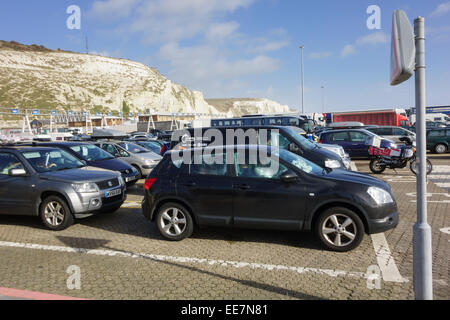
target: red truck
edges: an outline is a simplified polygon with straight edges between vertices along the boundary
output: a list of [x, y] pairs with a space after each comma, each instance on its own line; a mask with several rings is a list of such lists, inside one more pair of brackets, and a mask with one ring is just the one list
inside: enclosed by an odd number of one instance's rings
[[369, 111], [358, 111], [348, 112], [332, 113], [332, 123], [341, 122], [360, 122], [366, 125], [394, 126], [410, 126], [410, 123], [405, 111], [401, 109], [393, 109], [389, 110]]

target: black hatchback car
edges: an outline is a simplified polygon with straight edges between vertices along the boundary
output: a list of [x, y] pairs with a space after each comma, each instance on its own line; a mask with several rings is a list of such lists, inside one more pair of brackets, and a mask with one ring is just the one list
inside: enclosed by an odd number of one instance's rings
[[[339, 169], [325, 169], [298, 155], [282, 149], [276, 150], [266, 146], [245, 145], [239, 146], [228, 145], [220, 152], [210, 147], [168, 152], [160, 163], [151, 173], [145, 183], [145, 196], [142, 203], [143, 214], [148, 219], [155, 222], [161, 234], [167, 239], [177, 241], [188, 237], [192, 234], [194, 226], [222, 226], [246, 228], [310, 231], [314, 231], [321, 243], [329, 249], [337, 251], [347, 251], [356, 248], [360, 243], [365, 233], [378, 233], [395, 227], [398, 222], [397, 206], [390, 187], [386, 182], [366, 174]], [[270, 155], [264, 158], [264, 154]]]

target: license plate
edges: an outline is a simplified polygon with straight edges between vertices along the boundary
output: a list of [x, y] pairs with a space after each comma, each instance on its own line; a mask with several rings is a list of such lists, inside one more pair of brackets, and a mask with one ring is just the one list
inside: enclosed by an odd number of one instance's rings
[[136, 180], [137, 177], [126, 177], [125, 180], [125, 182], [128, 182]]
[[122, 192], [122, 190], [120, 189], [115, 189], [117, 190], [113, 190], [111, 191], [105, 192], [105, 197], [108, 198], [116, 196], [121, 194]]

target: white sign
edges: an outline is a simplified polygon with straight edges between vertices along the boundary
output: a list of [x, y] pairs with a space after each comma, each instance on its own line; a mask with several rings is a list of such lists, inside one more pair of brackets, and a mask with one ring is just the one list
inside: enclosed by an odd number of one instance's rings
[[392, 36], [391, 53], [391, 74], [390, 79], [391, 85], [397, 85], [409, 79], [412, 75], [415, 69], [415, 57], [416, 53], [414, 32], [412, 27], [405, 12], [401, 10], [395, 10], [393, 16]]

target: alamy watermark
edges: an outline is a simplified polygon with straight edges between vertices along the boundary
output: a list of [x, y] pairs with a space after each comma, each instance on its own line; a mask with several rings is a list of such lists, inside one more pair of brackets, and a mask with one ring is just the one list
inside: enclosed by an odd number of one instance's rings
[[[172, 150], [184, 150], [179, 152], [172, 152], [171, 157], [174, 164], [203, 165], [253, 165], [264, 166], [268, 172], [277, 172], [279, 168], [279, 162], [275, 159], [279, 153], [280, 139], [279, 130], [274, 130], [262, 129], [258, 130], [252, 129], [227, 129], [224, 136], [223, 131], [216, 129], [210, 129], [204, 130], [200, 128], [195, 128], [192, 136], [190, 130], [183, 130], [175, 131], [172, 136], [172, 143], [178, 143]], [[234, 148], [234, 146], [254, 146], [252, 147], [242, 147]]]
[[71, 5], [67, 7], [66, 12], [69, 16], [66, 21], [66, 25], [69, 30], [80, 30], [81, 28], [81, 10], [79, 6], [75, 5]]
[[371, 290], [376, 289], [381, 289], [381, 270], [379, 266], [377, 265], [372, 265], [367, 268], [366, 275], [367, 279], [366, 284], [367, 288]]
[[66, 273], [70, 276], [67, 278], [66, 285], [69, 290], [81, 290], [81, 271], [80, 267], [75, 265], [72, 265], [67, 268]]
[[381, 28], [381, 10], [379, 6], [377, 5], [371, 5], [367, 7], [366, 13], [370, 15], [367, 19], [366, 24], [367, 28], [370, 30], [380, 30]]

